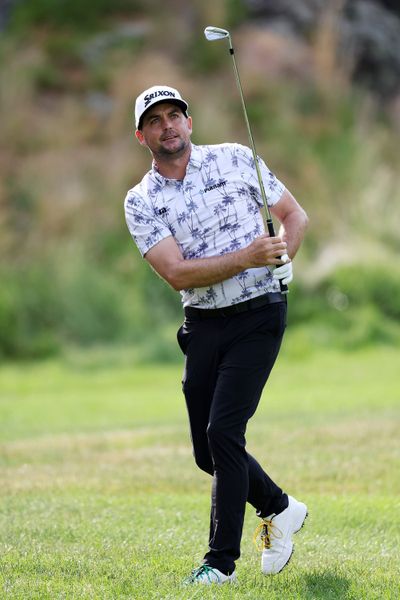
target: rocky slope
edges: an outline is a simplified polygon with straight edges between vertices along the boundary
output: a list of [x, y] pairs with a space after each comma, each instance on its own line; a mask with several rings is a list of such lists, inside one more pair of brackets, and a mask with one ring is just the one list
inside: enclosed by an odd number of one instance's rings
[[294, 2], [290, 0], [245, 0], [250, 18], [255, 19], [260, 27], [267, 28], [285, 35], [289, 38], [301, 38], [308, 41], [313, 38], [323, 22], [335, 37], [337, 44], [337, 58], [351, 73], [353, 80], [365, 86], [384, 99], [392, 99], [400, 94], [400, 3], [396, 0], [298, 0]]

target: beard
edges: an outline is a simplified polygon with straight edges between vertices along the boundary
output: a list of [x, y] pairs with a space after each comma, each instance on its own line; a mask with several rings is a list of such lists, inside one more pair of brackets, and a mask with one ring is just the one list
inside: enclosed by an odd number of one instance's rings
[[176, 158], [183, 155], [188, 145], [188, 142], [181, 138], [175, 138], [175, 142], [173, 146], [169, 147], [161, 144], [159, 145], [155, 154], [161, 157], [172, 156]]

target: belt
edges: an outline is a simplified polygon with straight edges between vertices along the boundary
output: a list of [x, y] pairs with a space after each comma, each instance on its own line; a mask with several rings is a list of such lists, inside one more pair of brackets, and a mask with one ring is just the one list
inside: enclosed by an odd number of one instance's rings
[[286, 302], [286, 295], [284, 295], [279, 292], [273, 292], [236, 304], [214, 309], [201, 309], [190, 306], [184, 307], [184, 313], [186, 317], [197, 319], [204, 319], [222, 317], [226, 317], [245, 312], [271, 304], [282, 302]]

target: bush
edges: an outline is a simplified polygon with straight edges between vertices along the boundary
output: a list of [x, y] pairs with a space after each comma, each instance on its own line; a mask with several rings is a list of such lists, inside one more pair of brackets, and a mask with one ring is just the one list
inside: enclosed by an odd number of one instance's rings
[[182, 315], [182, 308], [180, 300], [180, 294], [174, 290], [163, 280], [155, 273], [145, 261], [141, 261], [138, 266], [135, 275], [135, 286], [137, 290], [140, 303], [144, 306], [148, 324], [154, 327], [168, 323], [172, 320], [180, 319]]
[[125, 322], [118, 282], [110, 274], [103, 272], [95, 265], [81, 264], [77, 267], [74, 267], [71, 273], [65, 274], [59, 284], [62, 292], [60, 297], [61, 315], [59, 327], [62, 339], [79, 344], [89, 344], [95, 342], [112, 342], [122, 337], [125, 326]]
[[334, 273], [330, 281], [327, 281], [324, 285], [325, 289], [334, 288], [347, 297], [349, 306], [359, 307], [368, 304], [375, 305], [382, 317], [388, 317], [395, 320], [400, 320], [400, 268], [397, 266], [371, 266], [361, 265], [363, 266], [340, 268]]
[[84, 2], [80, 0], [22, 0], [15, 5], [10, 18], [10, 25], [13, 30], [23, 31], [33, 26], [49, 26], [56, 29], [90, 31], [98, 27], [105, 18], [124, 12], [131, 13], [143, 9], [147, 3], [140, 0], [105, 0], [88, 0]]
[[[137, 261], [131, 280], [110, 265], [97, 265], [81, 259], [61, 261], [54, 257], [40, 265], [12, 270], [3, 268], [1, 273], [0, 304], [0, 356], [11, 358], [38, 358], [58, 352], [66, 345], [85, 346], [94, 344], [133, 343], [138, 349], [143, 360], [154, 359], [168, 361], [180, 358], [175, 342], [175, 332], [182, 319], [182, 309], [178, 294], [152, 272], [145, 261]], [[354, 266], [339, 269], [313, 288], [298, 283], [291, 286], [289, 298], [289, 331], [298, 338], [297, 351], [307, 340], [308, 347], [337, 345], [348, 349], [371, 343], [398, 343], [400, 339], [400, 275], [395, 269]]]
[[292, 286], [289, 298], [289, 324], [294, 327], [307, 325], [319, 332], [320, 339], [325, 338], [326, 344], [338, 343], [347, 347], [352, 347], [370, 343], [397, 343], [400, 339], [400, 268], [355, 265], [340, 268], [313, 287], [300, 284]]
[[52, 277], [47, 275], [45, 271], [38, 268], [23, 269], [15, 273], [1, 272], [0, 305], [0, 355], [8, 357], [42, 357], [53, 353], [59, 350], [59, 341], [57, 337], [57, 326], [60, 315], [59, 304], [56, 291], [53, 285]]
[[229, 30], [241, 24], [248, 17], [250, 12], [247, 3], [243, 0], [225, 0], [226, 12], [226, 23]]
[[11, 358], [37, 358], [59, 352], [65, 344], [71, 343], [81, 345], [96, 343], [108, 343], [131, 338], [138, 335], [142, 325], [129, 310], [132, 303], [126, 288], [117, 278], [93, 265], [79, 263], [70, 271], [65, 267], [61, 270], [51, 263], [29, 268], [24, 267], [13, 271], [3, 269], [0, 275], [2, 283], [0, 290], [0, 356]]

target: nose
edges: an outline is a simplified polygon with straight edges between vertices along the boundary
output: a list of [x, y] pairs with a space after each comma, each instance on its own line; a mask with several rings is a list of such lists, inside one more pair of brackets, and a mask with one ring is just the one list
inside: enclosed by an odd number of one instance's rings
[[164, 130], [166, 129], [170, 129], [172, 126], [172, 119], [168, 116], [164, 116], [162, 121], [162, 125]]

